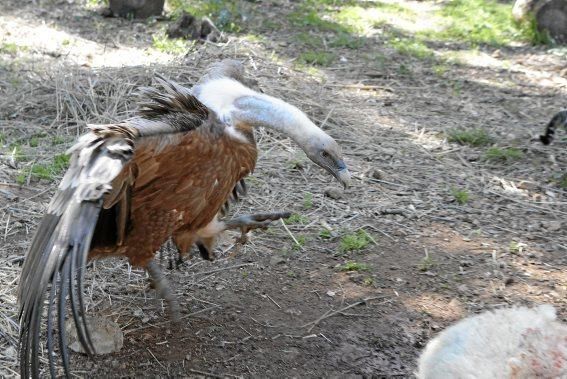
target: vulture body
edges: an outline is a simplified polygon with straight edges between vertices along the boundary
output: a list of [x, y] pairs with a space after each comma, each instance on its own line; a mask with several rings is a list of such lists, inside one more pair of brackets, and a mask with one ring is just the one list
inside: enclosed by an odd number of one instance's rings
[[[69, 361], [64, 328], [66, 299], [70, 298], [71, 312], [80, 342], [89, 354], [94, 352], [84, 318], [83, 277], [87, 260], [115, 256], [126, 256], [133, 265], [147, 269], [161, 295], [175, 308], [175, 304], [157, 264], [153, 260], [157, 251], [170, 236], [183, 254], [196, 242], [202, 252], [210, 253], [217, 235], [228, 228], [240, 228], [244, 232], [286, 215], [274, 214], [247, 216], [224, 222], [216, 218], [233, 192], [237, 193], [242, 179], [254, 170], [257, 154], [253, 131], [258, 125], [281, 131], [293, 138], [313, 161], [328, 171], [346, 186], [350, 178], [337, 143], [316, 126], [298, 109], [280, 100], [254, 91], [245, 86], [242, 64], [235, 61], [223, 61], [213, 67], [192, 90], [162, 78], [156, 79], [163, 89], [147, 88], [141, 90], [143, 98], [137, 116], [124, 122], [107, 125], [94, 125], [70, 150], [70, 166], [51, 201], [26, 256], [21, 275], [18, 294], [20, 307], [20, 368], [22, 377], [39, 377], [40, 328], [46, 293], [49, 293], [47, 312], [47, 350], [51, 375], [56, 376], [53, 362], [55, 309], [60, 353], [65, 371], [68, 376]], [[176, 309], [169, 309], [175, 316]]]

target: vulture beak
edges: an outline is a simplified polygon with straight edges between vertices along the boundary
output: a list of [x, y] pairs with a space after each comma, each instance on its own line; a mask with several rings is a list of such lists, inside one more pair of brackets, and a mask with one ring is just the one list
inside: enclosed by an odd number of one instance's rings
[[350, 186], [351, 179], [351, 175], [343, 160], [341, 160], [337, 162], [338, 169], [332, 173], [335, 177], [343, 186], [345, 190]]
[[336, 178], [342, 183], [345, 190], [350, 186], [351, 176], [349, 171], [345, 167], [345, 169], [338, 171], [337, 174]]

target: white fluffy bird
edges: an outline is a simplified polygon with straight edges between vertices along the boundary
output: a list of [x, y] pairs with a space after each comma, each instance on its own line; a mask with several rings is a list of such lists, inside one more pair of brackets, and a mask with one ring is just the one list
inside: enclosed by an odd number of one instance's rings
[[506, 378], [514, 379], [535, 378], [567, 378], [567, 326], [558, 321], [554, 307], [550, 305], [541, 305], [535, 308], [518, 307], [485, 312], [462, 320], [445, 330], [429, 342], [419, 360], [418, 379], [450, 379], [468, 378], [497, 379]]

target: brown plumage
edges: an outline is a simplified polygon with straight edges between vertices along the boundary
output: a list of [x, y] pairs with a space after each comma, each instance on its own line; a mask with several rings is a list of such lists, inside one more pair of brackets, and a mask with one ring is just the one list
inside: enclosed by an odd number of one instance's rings
[[[146, 268], [172, 309], [175, 303], [153, 258], [163, 243], [172, 235], [182, 254], [187, 252], [195, 242], [210, 254], [219, 233], [232, 228], [240, 228], [244, 233], [251, 228], [265, 226], [269, 221], [288, 215], [284, 213], [247, 216], [224, 222], [217, 219], [229, 200], [243, 191], [242, 179], [254, 170], [257, 154], [253, 130], [254, 126], [280, 127], [294, 138], [313, 160], [347, 185], [349, 176], [336, 143], [307, 119], [299, 110], [282, 101], [257, 93], [242, 85], [243, 67], [234, 60], [215, 65], [193, 90], [162, 78], [157, 79], [162, 89], [151, 88], [141, 89], [143, 99], [137, 117], [117, 124], [90, 126], [90, 132], [82, 136], [70, 150], [71, 164], [51, 202], [27, 254], [22, 271], [18, 296], [20, 305], [20, 353], [22, 377], [38, 376], [40, 327], [46, 292], [49, 292], [47, 326], [47, 347], [51, 375], [55, 376], [53, 360], [53, 310], [56, 300], [59, 348], [66, 375], [69, 367], [64, 325], [66, 298], [70, 299], [72, 315], [80, 342], [89, 354], [94, 353], [84, 318], [83, 276], [87, 260], [112, 256], [126, 256], [133, 266]], [[279, 114], [277, 121], [271, 122], [269, 114]]]

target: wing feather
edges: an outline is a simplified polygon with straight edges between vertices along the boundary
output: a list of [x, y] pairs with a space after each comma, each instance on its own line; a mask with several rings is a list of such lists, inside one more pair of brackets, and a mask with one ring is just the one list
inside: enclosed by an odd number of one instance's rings
[[[121, 138], [117, 136], [101, 139], [93, 131], [81, 138], [71, 150], [71, 164], [49, 206], [48, 210], [37, 231], [24, 263], [20, 280], [19, 293], [21, 333], [20, 338], [21, 371], [23, 377], [37, 377], [39, 373], [39, 337], [41, 325], [40, 321], [44, 304], [46, 289], [50, 288], [48, 316], [48, 327], [53, 328], [52, 302], [58, 297], [57, 315], [60, 345], [64, 368], [68, 371], [68, 357], [63, 326], [66, 297], [70, 294], [73, 317], [80, 341], [89, 353], [93, 352], [92, 343], [82, 316], [84, 306], [82, 298], [82, 280], [77, 287], [77, 279], [82, 277], [92, 238], [105, 195], [112, 189], [111, 183], [132, 157], [133, 149], [133, 142], [126, 134]], [[52, 330], [48, 330], [48, 355], [51, 360], [54, 346]]]

